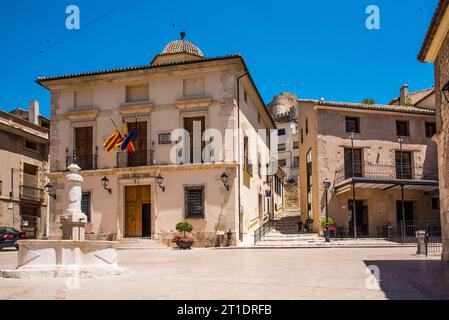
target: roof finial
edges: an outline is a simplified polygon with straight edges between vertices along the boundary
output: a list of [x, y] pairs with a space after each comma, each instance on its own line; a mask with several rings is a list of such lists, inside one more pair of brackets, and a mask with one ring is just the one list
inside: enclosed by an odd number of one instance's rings
[[185, 40], [184, 39], [186, 35], [186, 34], [183, 30], [180, 34], [181, 38], [181, 40]]

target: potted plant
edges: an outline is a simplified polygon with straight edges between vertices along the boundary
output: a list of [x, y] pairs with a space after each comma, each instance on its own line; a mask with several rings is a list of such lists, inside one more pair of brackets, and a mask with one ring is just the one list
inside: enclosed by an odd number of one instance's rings
[[[337, 228], [336, 227], [332, 218], [333, 217], [328, 217], [328, 221], [327, 225], [329, 233], [329, 237], [335, 237]], [[322, 231], [325, 232], [326, 228], [326, 219], [327, 218], [323, 217], [320, 222]]]
[[182, 233], [182, 236], [176, 235], [172, 240], [172, 242], [177, 244], [176, 245], [181, 249], [190, 249], [194, 243], [194, 239], [192, 235], [188, 235], [188, 233], [192, 232], [193, 228], [192, 224], [189, 222], [185, 221], [183, 222], [179, 222], [176, 226], [176, 230], [181, 233]]

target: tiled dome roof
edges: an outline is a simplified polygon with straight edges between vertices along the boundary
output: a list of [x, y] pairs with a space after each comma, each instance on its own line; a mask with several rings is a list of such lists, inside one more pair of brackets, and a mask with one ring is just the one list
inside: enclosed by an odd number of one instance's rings
[[177, 40], [169, 43], [166, 46], [161, 53], [161, 55], [173, 54], [182, 53], [186, 53], [194, 55], [200, 57], [204, 58], [204, 54], [202, 52], [197, 46], [190, 42], [185, 40]]

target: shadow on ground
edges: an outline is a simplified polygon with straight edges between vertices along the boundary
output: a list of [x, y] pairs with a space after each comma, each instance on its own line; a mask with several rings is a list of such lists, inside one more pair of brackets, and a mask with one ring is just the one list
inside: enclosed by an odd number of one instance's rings
[[449, 264], [438, 260], [433, 260], [422, 258], [418, 258], [415, 260], [365, 260], [366, 267], [373, 266], [378, 266], [380, 274], [380, 288], [385, 294], [387, 299], [398, 300], [423, 299], [430, 300], [445, 300], [449, 299]]

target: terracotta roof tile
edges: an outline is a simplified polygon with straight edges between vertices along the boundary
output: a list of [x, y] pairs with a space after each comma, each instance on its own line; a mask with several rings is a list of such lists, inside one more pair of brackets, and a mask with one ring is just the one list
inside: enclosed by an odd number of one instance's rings
[[429, 115], [434, 115], [436, 114], [435, 110], [428, 109], [419, 107], [409, 106], [388, 105], [384, 105], [374, 104], [375, 105], [356, 103], [345, 102], [327, 101], [307, 99], [299, 99], [298, 102], [309, 102], [325, 106], [346, 108], [364, 110], [378, 111], [393, 112]]

